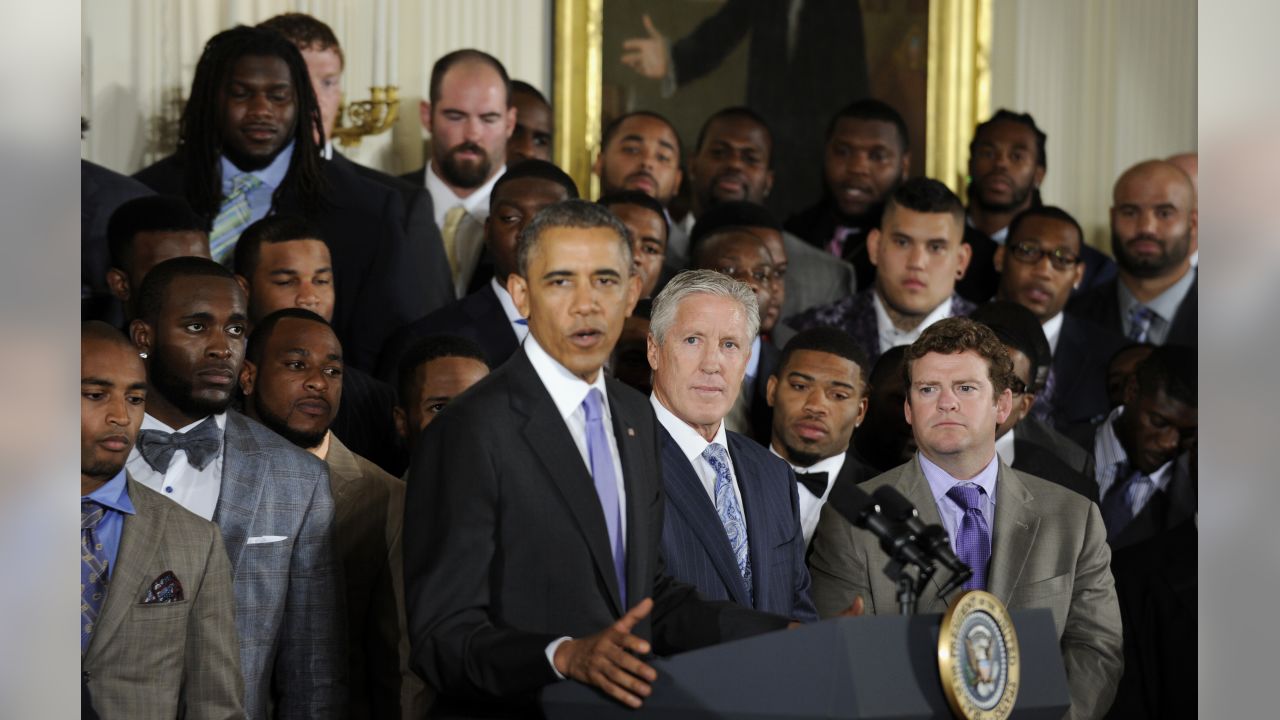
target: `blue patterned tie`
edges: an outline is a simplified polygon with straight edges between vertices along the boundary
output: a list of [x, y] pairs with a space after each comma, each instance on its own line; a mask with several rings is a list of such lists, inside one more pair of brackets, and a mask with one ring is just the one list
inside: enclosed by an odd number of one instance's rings
[[606, 523], [622, 606], [627, 606], [626, 568], [625, 553], [621, 528], [621, 507], [612, 453], [603, 422], [602, 395], [598, 388], [592, 388], [582, 404], [586, 420], [586, 438], [591, 472]]
[[104, 506], [90, 500], [82, 500], [81, 613], [81, 648], [82, 654], [86, 651], [105, 599], [107, 589], [108, 559], [103, 546], [96, 537], [96, 528], [105, 514]]
[[1147, 343], [1151, 324], [1155, 317], [1154, 311], [1143, 305], [1137, 303], [1130, 311], [1130, 329], [1127, 337], [1137, 343]]
[[702, 452], [702, 458], [707, 461], [716, 473], [715, 496], [715, 504], [717, 512], [724, 527], [747, 591], [747, 595], [754, 604], [753, 593], [752, 570], [750, 562], [748, 536], [745, 520], [733, 489], [732, 478], [727, 450], [723, 445], [712, 443]]
[[211, 255], [214, 260], [225, 265], [230, 263], [238, 238], [251, 220], [251, 211], [248, 195], [262, 185], [262, 181], [251, 173], [246, 173], [234, 178], [231, 191], [224, 199], [219, 213], [214, 221], [210, 235], [210, 245]]
[[991, 551], [991, 532], [988, 523], [981, 510], [981, 500], [986, 491], [979, 486], [969, 485], [955, 485], [947, 491], [947, 496], [964, 510], [964, 515], [955, 540], [956, 555], [973, 569], [973, 575], [962, 587], [967, 590], [985, 590], [987, 586], [987, 574]]
[[1126, 475], [1121, 475], [1127, 470], [1127, 463], [1118, 463], [1116, 476], [1121, 479], [1114, 482], [1103, 499], [1100, 508], [1109, 541], [1113, 541], [1135, 516], [1132, 507], [1132, 496], [1140, 484], [1150, 480], [1140, 470], [1134, 470]]

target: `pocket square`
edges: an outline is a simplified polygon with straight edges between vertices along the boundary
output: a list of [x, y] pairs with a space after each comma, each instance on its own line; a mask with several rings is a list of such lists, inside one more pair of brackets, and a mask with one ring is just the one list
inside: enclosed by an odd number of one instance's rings
[[155, 604], [179, 602], [184, 600], [182, 585], [176, 576], [172, 571], [165, 571], [153, 581], [144, 599], [142, 604]]
[[279, 542], [287, 539], [287, 536], [267, 535], [262, 536], [257, 536], [248, 538], [245, 544], [262, 544]]

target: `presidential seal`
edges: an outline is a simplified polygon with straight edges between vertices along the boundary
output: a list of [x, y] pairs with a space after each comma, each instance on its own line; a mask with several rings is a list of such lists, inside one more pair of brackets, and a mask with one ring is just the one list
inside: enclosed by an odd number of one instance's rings
[[1005, 607], [994, 595], [983, 591], [969, 591], [958, 597], [943, 616], [938, 643], [939, 670], [944, 693], [956, 716], [970, 720], [1003, 720], [1010, 716], [1017, 696], [1020, 673], [1019, 647], [1011, 619]]

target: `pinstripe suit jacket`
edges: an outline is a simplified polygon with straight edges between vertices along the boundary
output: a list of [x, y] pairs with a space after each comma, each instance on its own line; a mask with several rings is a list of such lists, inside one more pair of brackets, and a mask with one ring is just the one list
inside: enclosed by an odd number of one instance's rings
[[[999, 464], [987, 588], [1010, 609], [1045, 608], [1051, 610], [1060, 642], [1072, 704], [1068, 719], [1099, 718], [1108, 710], [1116, 692], [1123, 665], [1120, 611], [1110, 568], [1111, 556], [1099, 510], [1089, 499], [1060, 486]], [[863, 595], [867, 614], [896, 614], [895, 584], [882, 570], [889, 560], [872, 533], [855, 528], [828, 505], [823, 508], [809, 559], [817, 608], [826, 618], [849, 606], [855, 595]], [[915, 505], [924, 524], [941, 524], [940, 513], [917, 457], [863, 484], [868, 493], [885, 484], [894, 487]], [[940, 613], [947, 607], [936, 596], [942, 582], [936, 575], [920, 598], [919, 609], [921, 613]]]
[[346, 666], [342, 595], [332, 534], [334, 507], [326, 464], [252, 420], [234, 411], [228, 411], [221, 490], [213, 519], [221, 530], [232, 569], [242, 668], [245, 680], [245, 708], [248, 718], [338, 718], [346, 711]]
[[[218, 527], [129, 478], [127, 488], [136, 513], [125, 517], [116, 563], [98, 624], [81, 663], [95, 710], [103, 719], [124, 718], [131, 720], [186, 718], [216, 719], [244, 717], [242, 680], [235, 625], [235, 610], [230, 568]], [[142, 604], [151, 584], [168, 570], [181, 582], [185, 599], [170, 603]]]
[[670, 576], [695, 586], [704, 597], [714, 600], [730, 600], [738, 604], [806, 622], [818, 619], [809, 593], [810, 578], [805, 562], [805, 542], [799, 521], [796, 482], [790, 467], [750, 439], [735, 432], [727, 432], [730, 457], [744, 507], [752, 571], [752, 593], [750, 597], [722, 523], [710, 496], [684, 453], [665, 428], [660, 428], [664, 486], [667, 502], [661, 545]]

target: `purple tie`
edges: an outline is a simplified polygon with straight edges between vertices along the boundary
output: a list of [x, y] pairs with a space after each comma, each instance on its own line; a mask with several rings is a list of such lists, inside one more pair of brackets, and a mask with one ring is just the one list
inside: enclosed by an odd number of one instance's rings
[[947, 491], [947, 496], [964, 510], [964, 515], [955, 539], [955, 550], [958, 557], [972, 568], [974, 575], [962, 586], [966, 590], [985, 590], [987, 585], [987, 572], [991, 551], [991, 533], [988, 523], [981, 510], [981, 499], [985, 492], [981, 487], [974, 485], [955, 485]]
[[607, 527], [621, 602], [623, 606], [627, 606], [626, 565], [621, 528], [621, 512], [617, 482], [610, 445], [603, 423], [602, 394], [598, 388], [592, 388], [582, 404], [586, 420], [586, 441], [595, 488], [600, 501]]

